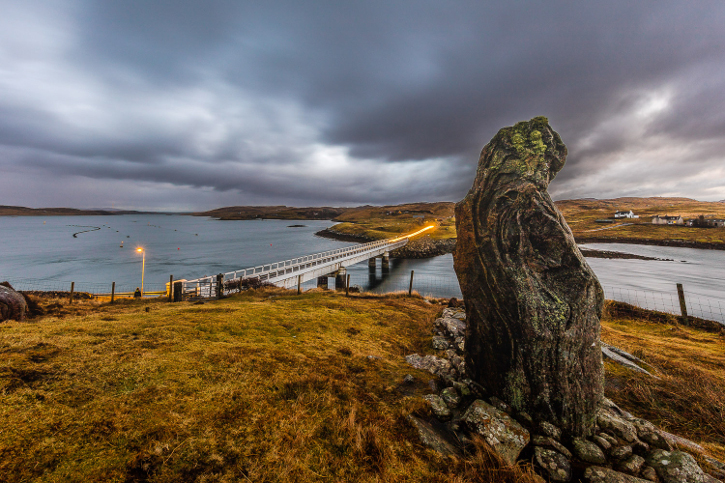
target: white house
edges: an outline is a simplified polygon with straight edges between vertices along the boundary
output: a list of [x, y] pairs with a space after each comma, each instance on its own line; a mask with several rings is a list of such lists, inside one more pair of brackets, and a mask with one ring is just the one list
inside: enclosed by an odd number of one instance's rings
[[678, 215], [672, 216], [663, 216], [657, 215], [652, 218], [652, 223], [655, 224], [678, 225], [683, 225], [684, 223], [683, 217]]
[[635, 215], [632, 210], [628, 210], [630, 211], [619, 211], [615, 212], [614, 217], [615, 218], [639, 218], [639, 215]]

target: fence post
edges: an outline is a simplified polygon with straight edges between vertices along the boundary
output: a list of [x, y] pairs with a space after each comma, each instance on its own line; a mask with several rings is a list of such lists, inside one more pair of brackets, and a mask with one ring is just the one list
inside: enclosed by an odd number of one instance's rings
[[346, 279], [345, 292], [346, 296], [349, 296], [350, 280], [351, 275], [349, 274], [348, 273]]
[[173, 301], [173, 275], [170, 275], [169, 288], [168, 301], [171, 302]]
[[111, 298], [110, 303], [112, 304], [114, 303], [115, 293], [115, 287], [116, 281], [112, 282]]
[[413, 280], [414, 274], [414, 270], [411, 270], [410, 282], [409, 289], [409, 296], [412, 295]]
[[74, 282], [71, 282], [70, 295], [69, 300], [69, 304], [72, 304], [73, 300], [74, 288]]
[[300, 275], [298, 275], [297, 280], [297, 294], [300, 295], [301, 293], [301, 280], [302, 276]]
[[679, 300], [681, 311], [681, 319], [683, 324], [689, 325], [689, 321], [688, 317], [684, 292], [682, 284], [677, 283], [677, 288]]
[[183, 282], [179, 281], [178, 281], [174, 283], [173, 290], [173, 301], [176, 302], [181, 302], [182, 300]]
[[216, 296], [217, 298], [221, 298], [223, 294], [223, 279], [224, 275], [220, 272], [216, 277], [217, 286], [216, 289]]

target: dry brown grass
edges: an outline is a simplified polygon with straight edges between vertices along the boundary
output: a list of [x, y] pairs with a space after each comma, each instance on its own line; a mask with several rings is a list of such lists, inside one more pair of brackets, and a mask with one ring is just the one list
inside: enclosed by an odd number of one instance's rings
[[725, 459], [725, 337], [722, 332], [716, 333], [690, 327], [660, 323], [618, 315], [613, 317], [605, 317], [602, 323], [602, 339], [639, 357], [651, 365], [659, 379], [654, 379], [607, 362], [607, 395], [624, 408], [637, 415], [652, 421], [664, 429], [699, 443], [715, 457], [721, 460]]
[[[426, 413], [419, 396], [427, 392], [428, 374], [407, 367], [403, 355], [428, 351], [431, 320], [441, 308], [418, 297], [365, 295], [357, 297], [314, 291], [297, 296], [279, 289], [250, 293], [202, 305], [156, 301], [128, 301], [114, 306], [82, 304], [62, 308], [61, 314], [26, 323], [13, 322], [0, 325], [0, 473], [2, 481], [113, 481], [118, 482], [295, 481], [456, 482], [531, 481], [530, 469], [505, 466], [481, 444], [467, 458], [449, 459], [423, 447], [406, 418], [412, 412]], [[399, 391], [399, 384], [406, 373], [413, 373], [419, 381], [411, 395]]]
[[[705, 202], [684, 198], [653, 198], [623, 198], [604, 200], [595, 200], [587, 199], [558, 201], [556, 205], [563, 213], [577, 240], [598, 239], [605, 241], [613, 241], [626, 242], [630, 240], [670, 241], [677, 240], [691, 243], [725, 245], [725, 228], [695, 228], [683, 226], [653, 225], [650, 219], [656, 215], [681, 215], [683, 219], [694, 218], [700, 215], [709, 215], [725, 219], [725, 203], [715, 202]], [[641, 218], [637, 219], [623, 219], [618, 221], [635, 224], [605, 230], [591, 231], [612, 226], [596, 223], [597, 219], [612, 218], [615, 211], [631, 209]]]

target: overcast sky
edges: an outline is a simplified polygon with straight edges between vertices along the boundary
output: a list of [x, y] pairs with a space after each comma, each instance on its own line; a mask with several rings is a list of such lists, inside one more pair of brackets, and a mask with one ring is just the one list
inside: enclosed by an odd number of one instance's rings
[[286, 204], [296, 206], [387, 204], [417, 201], [458, 201], [471, 186], [480, 150], [501, 127], [539, 115], [547, 116], [570, 150], [567, 164], [549, 189], [554, 199], [632, 196], [684, 196], [704, 200], [725, 200], [725, 1], [494, 2], [468, 1], [339, 1], [242, 2], [237, 0], [0, 0], [0, 204], [37, 207], [58, 206], [180, 210], [198, 210], [233, 205]]

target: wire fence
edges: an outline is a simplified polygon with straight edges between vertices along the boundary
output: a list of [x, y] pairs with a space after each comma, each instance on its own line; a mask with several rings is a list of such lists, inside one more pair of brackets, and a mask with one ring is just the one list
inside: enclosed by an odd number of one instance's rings
[[[15, 290], [26, 292], [40, 292], [52, 295], [65, 296], [69, 296], [72, 288], [75, 298], [93, 297], [110, 296], [113, 290], [116, 297], [133, 296], [137, 286], [133, 285], [121, 285], [115, 284], [115, 291], [113, 282], [108, 283], [81, 282], [25, 278], [13, 278], [8, 280]], [[144, 286], [144, 296], [155, 296], [168, 293], [166, 285], [153, 284]]]
[[[456, 277], [425, 274], [417, 274], [413, 272], [409, 276], [371, 277], [367, 279], [353, 279], [350, 284], [352, 291], [367, 291], [380, 294], [398, 292], [415, 292], [423, 296], [462, 298], [462, 294]], [[42, 292], [68, 297], [72, 287], [76, 298], [110, 296], [113, 288], [113, 283], [76, 282], [25, 278], [16, 278], [8, 280], [16, 290], [28, 292]], [[677, 315], [682, 315], [677, 291], [674, 285], [672, 292], [660, 292], [610, 286], [603, 287], [607, 299], [626, 303], [645, 309]], [[688, 316], [714, 321], [725, 325], [725, 300], [719, 300], [706, 295], [690, 292], [685, 288], [684, 295]], [[184, 296], [212, 297], [222, 294], [228, 295], [250, 288], [256, 288], [254, 283], [239, 284], [232, 286], [225, 282], [220, 290], [212, 280], [208, 285], [201, 286]], [[144, 287], [144, 296], [156, 296], [168, 294], [168, 285], [152, 284]], [[130, 285], [115, 285], [115, 297], [133, 296], [136, 286]], [[317, 287], [319, 282], [316, 278], [302, 283], [300, 289], [304, 291]], [[330, 277], [326, 287], [343, 289], [347, 280], [337, 280], [340, 286], [336, 287], [335, 277]]]
[[[622, 302], [642, 308], [677, 315], [682, 315], [678, 296], [675, 286], [673, 292], [662, 292], [638, 290], [618, 287], [604, 286], [605, 297], [610, 300]], [[725, 302], [695, 293], [689, 293], [685, 290], [684, 295], [687, 315], [718, 322], [725, 325]]]

